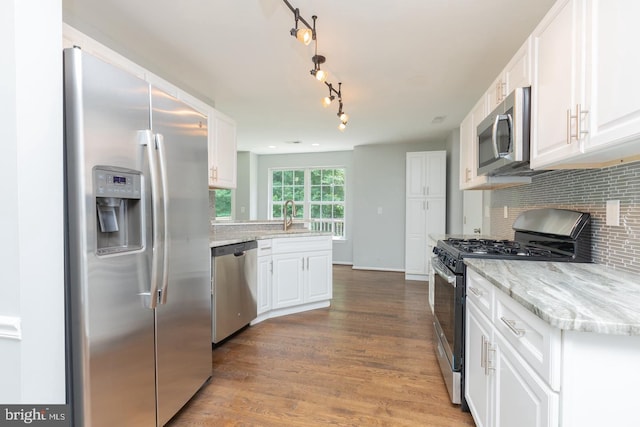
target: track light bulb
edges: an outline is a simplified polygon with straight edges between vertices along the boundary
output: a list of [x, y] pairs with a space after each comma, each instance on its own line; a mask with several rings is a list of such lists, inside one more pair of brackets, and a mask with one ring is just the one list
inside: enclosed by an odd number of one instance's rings
[[319, 69], [317, 69], [315, 75], [316, 79], [321, 82], [324, 82], [326, 79], [328, 75], [328, 73], [323, 70]]
[[312, 30], [305, 28], [301, 28], [303, 29], [298, 29], [296, 32], [296, 36], [297, 40], [298, 40], [305, 45], [309, 45], [312, 39]]
[[342, 123], [345, 124], [348, 122], [349, 118], [348, 114], [347, 114], [343, 112], [343, 113], [340, 114], [339, 117]]
[[322, 98], [322, 104], [325, 108], [329, 106], [332, 102], [332, 98], [329, 96]]
[[341, 122], [338, 127], [338, 128], [340, 131], [344, 131], [346, 128], [346, 124]]

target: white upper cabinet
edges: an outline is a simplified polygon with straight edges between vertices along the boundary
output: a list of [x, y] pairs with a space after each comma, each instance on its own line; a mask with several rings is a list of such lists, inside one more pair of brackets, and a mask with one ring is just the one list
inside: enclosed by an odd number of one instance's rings
[[527, 87], [531, 85], [531, 38], [528, 38], [510, 61], [485, 94], [487, 105], [487, 114], [493, 111], [516, 87]]
[[534, 68], [532, 90], [532, 125], [531, 164], [533, 168], [577, 168], [600, 167], [636, 159], [640, 154], [640, 86], [636, 83], [640, 70], [640, 58], [637, 54], [636, 42], [640, 36], [636, 22], [640, 12], [640, 4], [632, 0], [609, 1], [597, 0], [559, 0], [533, 33]]
[[535, 169], [574, 155], [580, 152], [579, 136], [575, 135], [574, 129], [577, 121], [570, 117], [576, 113], [577, 108], [584, 109], [583, 87], [584, 79], [581, 62], [583, 32], [582, 19], [584, 2], [579, 0], [562, 0], [557, 2], [533, 33], [534, 68], [532, 90], [532, 105], [531, 166]]
[[215, 110], [213, 110], [209, 120], [209, 186], [215, 188], [225, 188], [232, 189], [236, 188], [237, 182], [237, 157], [236, 124], [232, 119], [225, 115]]
[[[640, 40], [640, 28], [637, 21], [640, 16], [640, 3], [636, 0], [619, 0], [615, 1], [591, 0], [587, 12], [588, 26], [587, 37], [588, 43], [587, 80], [588, 90], [586, 102], [589, 110], [587, 114], [588, 132], [585, 136], [585, 153], [640, 137], [640, 87], [638, 80], [640, 73], [640, 54], [638, 54], [638, 40]], [[640, 144], [636, 142], [626, 147], [620, 147], [619, 157], [640, 154]], [[605, 154], [605, 161], [612, 156]]]

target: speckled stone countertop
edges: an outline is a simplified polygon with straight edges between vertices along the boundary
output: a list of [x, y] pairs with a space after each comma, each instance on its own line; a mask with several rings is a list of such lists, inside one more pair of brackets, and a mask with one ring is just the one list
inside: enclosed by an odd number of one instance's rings
[[310, 236], [321, 236], [332, 235], [332, 233], [328, 232], [311, 231], [306, 229], [292, 229], [287, 231], [281, 230], [252, 230], [225, 232], [215, 231], [211, 231], [209, 235], [210, 247], [217, 247], [231, 244], [244, 242], [254, 240], [259, 240], [275, 238], [284, 238]]
[[552, 326], [566, 330], [622, 335], [640, 335], [640, 279], [635, 275], [597, 264], [553, 262], [495, 260], [472, 259], [463, 260], [468, 267], [486, 278], [498, 288], [509, 295], [527, 309]]

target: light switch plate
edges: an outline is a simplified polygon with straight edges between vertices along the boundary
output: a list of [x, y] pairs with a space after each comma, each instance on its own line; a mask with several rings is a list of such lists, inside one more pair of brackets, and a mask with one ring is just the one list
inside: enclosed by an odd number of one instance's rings
[[607, 200], [606, 203], [606, 226], [620, 226], [620, 200]]

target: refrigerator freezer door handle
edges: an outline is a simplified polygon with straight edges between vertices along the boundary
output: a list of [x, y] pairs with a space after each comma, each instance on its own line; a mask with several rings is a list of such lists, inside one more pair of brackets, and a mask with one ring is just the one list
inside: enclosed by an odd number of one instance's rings
[[155, 151], [155, 142], [151, 130], [143, 130], [138, 132], [139, 143], [147, 148], [147, 154], [149, 166], [149, 176], [151, 191], [152, 237], [152, 255], [149, 293], [142, 293], [148, 303], [148, 308], [152, 309], [156, 308], [158, 301], [157, 295], [158, 293], [158, 268], [160, 264], [159, 255], [161, 250], [160, 241], [160, 233], [158, 221], [156, 220], [158, 216], [158, 166]]
[[162, 258], [161, 269], [160, 303], [165, 305], [167, 301], [168, 279], [169, 241], [170, 241], [169, 222], [169, 212], [168, 185], [166, 165], [166, 157], [164, 143], [164, 139], [162, 134], [156, 134], [155, 136], [160, 176], [160, 180], [162, 191], [161, 203], [162, 215], [162, 249], [163, 253]]

